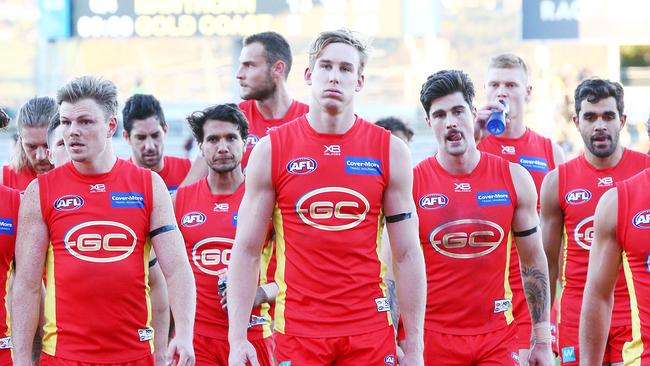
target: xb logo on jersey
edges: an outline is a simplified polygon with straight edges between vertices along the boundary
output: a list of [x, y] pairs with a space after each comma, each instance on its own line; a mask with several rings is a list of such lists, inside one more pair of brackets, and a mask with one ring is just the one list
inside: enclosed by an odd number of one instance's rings
[[191, 257], [194, 264], [199, 270], [209, 275], [218, 276], [223, 274], [223, 269], [229, 265], [231, 253], [231, 249], [222, 249], [225, 248], [231, 248], [235, 240], [221, 237], [210, 237], [197, 242], [192, 249]]
[[574, 233], [574, 239], [578, 245], [582, 248], [586, 250], [590, 250], [591, 245], [593, 241], [594, 235], [594, 229], [593, 224], [594, 220], [594, 216], [590, 216], [580, 221], [576, 227]]
[[109, 221], [91, 221], [77, 225], [68, 231], [64, 239], [64, 244], [69, 253], [79, 259], [90, 262], [101, 263], [106, 263], [119, 261], [126, 258], [134, 251], [137, 241], [137, 237], [134, 231], [128, 226], [119, 222]]
[[478, 219], [462, 219], [445, 223], [437, 227], [430, 233], [429, 238], [431, 244], [434, 249], [445, 256], [461, 259], [476, 258], [486, 255], [497, 249], [497, 248], [504, 238], [504, 232], [502, 228], [494, 222]]
[[302, 196], [297, 202], [295, 208], [301, 220], [308, 225], [321, 230], [330, 231], [340, 231], [354, 228], [362, 222], [365, 218], [370, 209], [370, 205], [367, 199], [361, 194], [351, 189], [340, 187], [324, 187], [309, 192]]

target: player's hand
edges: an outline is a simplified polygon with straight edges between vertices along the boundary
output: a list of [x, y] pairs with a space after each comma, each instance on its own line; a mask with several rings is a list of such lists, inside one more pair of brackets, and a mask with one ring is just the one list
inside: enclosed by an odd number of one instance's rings
[[[497, 101], [493, 101], [482, 106], [476, 110], [477, 114], [476, 118], [474, 122], [474, 136], [477, 143], [482, 139], [486, 137], [489, 133], [486, 128], [486, 123], [494, 109], [501, 111], [505, 108], [501, 103]], [[510, 119], [506, 117], [506, 125], [510, 124]]]
[[230, 347], [230, 351], [228, 361], [229, 366], [246, 366], [248, 361], [251, 366], [260, 366], [258, 361], [256, 352], [253, 346], [248, 340], [243, 340], [245, 341], [235, 343], [231, 341]]
[[[418, 347], [410, 347], [408, 343], [404, 341], [404, 345], [402, 349], [403, 353], [402, 357], [398, 359], [399, 366], [424, 366], [423, 353], [422, 348]], [[399, 349], [398, 352], [398, 357], [399, 355]]]
[[185, 337], [179, 337], [177, 334], [170, 342], [168, 346], [167, 357], [167, 365], [174, 366], [194, 366], [195, 362], [195, 356], [193, 348], [191, 336], [186, 339]]
[[529, 354], [528, 361], [528, 366], [552, 366], [555, 364], [553, 358], [553, 354], [550, 343], [535, 343], [532, 347]]

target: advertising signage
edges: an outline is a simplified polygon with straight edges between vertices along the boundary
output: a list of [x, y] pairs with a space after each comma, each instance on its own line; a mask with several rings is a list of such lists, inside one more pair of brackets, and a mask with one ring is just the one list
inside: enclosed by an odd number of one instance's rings
[[324, 29], [338, 27], [347, 24], [370, 35], [381, 36], [396, 36], [401, 33], [402, 25], [400, 21], [401, 2], [392, 0], [156, 0], [72, 0], [72, 19], [74, 35], [81, 38], [171, 37], [216, 36], [244, 35], [269, 30], [273, 30], [290, 35], [314, 34]]

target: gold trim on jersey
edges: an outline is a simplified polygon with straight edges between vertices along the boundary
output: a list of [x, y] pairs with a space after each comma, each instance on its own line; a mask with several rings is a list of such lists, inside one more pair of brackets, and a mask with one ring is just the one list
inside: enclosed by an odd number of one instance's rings
[[507, 326], [509, 325], [514, 321], [513, 308], [513, 294], [512, 289], [510, 285], [510, 271], [509, 273], [510, 266], [512, 243], [513, 245], [512, 236], [512, 231], [510, 231], [508, 235], [507, 243], [506, 248], [506, 258], [504, 274], [504, 299], [510, 299], [511, 305], [504, 313]]
[[623, 361], [626, 366], [632, 366], [641, 365], [641, 357], [644, 347], [641, 337], [641, 324], [637, 299], [633, 275], [626, 253], [622, 252], [622, 263], [630, 299], [632, 333], [632, 340], [625, 343], [623, 347]]
[[[383, 225], [384, 219], [383, 209], [380, 209], [380, 212], [378, 216], [377, 234], [376, 243], [376, 250], [377, 258], [380, 264], [380, 277], [379, 286], [384, 298], [388, 298], [387, 289], [384, 280], [387, 270], [387, 266], [382, 260], [381, 255], [382, 243], [382, 239], [384, 224]], [[387, 311], [386, 313], [389, 325], [393, 326], [391, 311]]]
[[[152, 309], [150, 296], [149, 273], [149, 265], [151, 257], [152, 250], [151, 243], [151, 239], [147, 237], [144, 247], [144, 272], [145, 294], [146, 303], [147, 311], [147, 316], [146, 327], [151, 328], [152, 314]], [[151, 352], [154, 353], [154, 339], [156, 335], [154, 330], [154, 336], [148, 341], [150, 346]], [[162, 336], [168, 336], [166, 335], [159, 335]]]
[[56, 291], [55, 280], [54, 259], [53, 246], [51, 242], [48, 245], [48, 249], [46, 259], [46, 292], [44, 309], [45, 317], [45, 325], [43, 326], [44, 332], [42, 348], [43, 352], [55, 357], [57, 342], [56, 302]]
[[[268, 274], [268, 268], [273, 255], [274, 249], [275, 248], [273, 240], [269, 239], [263, 249], [260, 262], [260, 285], [263, 285], [269, 283]], [[263, 337], [266, 338], [270, 337], [272, 334], [272, 324], [270, 310], [271, 307], [269, 303], [263, 303], [261, 306], [260, 315], [264, 318], [269, 320], [262, 325], [263, 333]]]
[[282, 213], [276, 202], [272, 218], [276, 236], [276, 256], [277, 264], [275, 276], [275, 280], [279, 288], [276, 299], [275, 320], [274, 326], [277, 331], [283, 334], [285, 333], [285, 319], [284, 315], [286, 303], [286, 297], [287, 285], [285, 281], [285, 269], [286, 263], [285, 250], [286, 250], [283, 226]]
[[6, 322], [7, 330], [3, 337], [7, 337], [11, 335], [11, 314], [9, 304], [9, 298], [10, 286], [12, 279], [13, 281], [12, 275], [14, 267], [13, 261], [11, 261], [8, 270], [6, 274], [7, 278], [5, 285], [5, 293], [4, 304], [6, 311]]
[[[569, 242], [566, 227], [566, 223], [563, 227], [563, 240], [561, 240], [563, 247], [563, 255], [561, 279], [561, 291], [557, 292], [556, 290], [556, 297], [558, 297], [557, 322], [558, 325], [561, 321], [561, 316], [562, 312], [561, 309], [563, 290], [566, 286], [566, 269], [568, 258], [568, 246]], [[558, 284], [551, 284], [556, 286]], [[555, 301], [552, 298], [551, 301]]]

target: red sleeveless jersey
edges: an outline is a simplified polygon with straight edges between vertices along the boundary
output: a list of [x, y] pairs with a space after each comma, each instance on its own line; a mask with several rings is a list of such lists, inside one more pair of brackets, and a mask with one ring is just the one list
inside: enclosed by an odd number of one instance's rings
[[650, 363], [650, 247], [648, 240], [650, 236], [650, 196], [647, 191], [650, 186], [650, 168], [627, 180], [616, 184], [618, 192], [618, 208], [617, 239], [623, 252], [622, 259], [630, 300], [632, 331], [632, 340], [625, 343], [623, 350], [624, 364], [645, 365]]
[[[224, 340], [228, 340], [228, 315], [221, 307], [220, 302], [222, 298], [218, 292], [218, 282], [220, 278], [226, 276], [236, 231], [238, 210], [245, 190], [243, 183], [234, 194], [220, 195], [212, 194], [206, 178], [177, 190], [175, 210], [178, 224], [185, 241], [188, 257], [193, 270], [197, 291], [197, 301], [194, 332], [204, 336]], [[250, 340], [262, 339], [262, 324], [270, 324], [270, 320], [265, 321], [260, 318], [260, 307], [254, 309], [248, 336]]]
[[[540, 209], [540, 191], [542, 182], [546, 174], [555, 168], [555, 165], [551, 140], [542, 136], [527, 127], [525, 132], [520, 138], [507, 138], [490, 135], [480, 141], [478, 145], [478, 150], [493, 154], [511, 162], [519, 164], [528, 170], [534, 181], [538, 195], [537, 208], [538, 214]], [[530, 315], [523, 289], [519, 261], [513, 259], [510, 263], [510, 284], [514, 294], [514, 312], [518, 322], [530, 324]], [[516, 245], [511, 246], [511, 258], [518, 258]]]
[[510, 249], [512, 245], [511, 224], [517, 198], [510, 173], [509, 162], [490, 154], [482, 153], [479, 163], [470, 174], [458, 175], [449, 174], [438, 162], [434, 155], [414, 167], [414, 184], [413, 195], [419, 219], [419, 235], [425, 259], [427, 278], [427, 299], [425, 321], [425, 329], [443, 333], [462, 335], [482, 334], [503, 328], [512, 323], [512, 294], [508, 279], [509, 273]]
[[[558, 200], [564, 216], [565, 246], [564, 244], [562, 279], [563, 290], [560, 301], [560, 323], [578, 328], [582, 303], [582, 297], [586, 280], [589, 257], [589, 251], [593, 238], [593, 218], [597, 204], [602, 195], [618, 182], [626, 179], [636, 174], [650, 165], [650, 156], [631, 150], [625, 149], [621, 159], [616, 166], [604, 169], [595, 169], [582, 155], [558, 166]], [[620, 275], [616, 286], [614, 306], [611, 326], [621, 326], [630, 324], [629, 305], [629, 298], [624, 276]]]
[[262, 137], [266, 136], [271, 128], [277, 127], [304, 115], [308, 112], [309, 106], [294, 99], [285, 115], [279, 119], [265, 119], [258, 110], [256, 106], [255, 100], [247, 100], [240, 103], [239, 107], [247, 118], [249, 126], [249, 134], [246, 140], [246, 149], [242, 161], [242, 169], [246, 168], [252, 149]]
[[4, 365], [13, 363], [10, 349], [12, 344], [9, 320], [7, 312], [8, 289], [9, 279], [12, 269], [12, 265], [14, 256], [15, 242], [18, 220], [18, 214], [20, 199], [20, 192], [16, 190], [0, 185], [0, 221], [0, 296], [3, 301], [0, 310], [0, 364]]
[[151, 314], [148, 280], [150, 245], [148, 238], [152, 205], [152, 179], [150, 171], [118, 159], [112, 169], [106, 174], [89, 175], [79, 174], [72, 162], [39, 176], [40, 201], [42, 214], [49, 231], [50, 242], [46, 259], [47, 291], [45, 302], [45, 318], [43, 351], [49, 355], [82, 362], [99, 363], [115, 363], [126, 362], [146, 357], [153, 352], [153, 330], [150, 326]]
[[345, 134], [322, 134], [313, 129], [304, 117], [270, 131], [272, 150], [272, 178], [277, 201], [273, 216], [277, 247], [276, 282], [280, 289], [276, 300], [275, 329], [284, 334], [306, 337], [337, 337], [364, 333], [378, 330], [391, 324], [388, 301], [382, 279], [385, 269], [379, 258], [383, 220], [382, 207], [384, 191], [389, 181], [389, 162], [390, 132], [357, 117], [351, 128]]
[[18, 171], [14, 170], [14, 168], [8, 165], [2, 166], [3, 172], [3, 180], [2, 184], [6, 186], [23, 192], [27, 187], [31, 181], [37, 177], [36, 173], [33, 169], [29, 168], [25, 168]]

